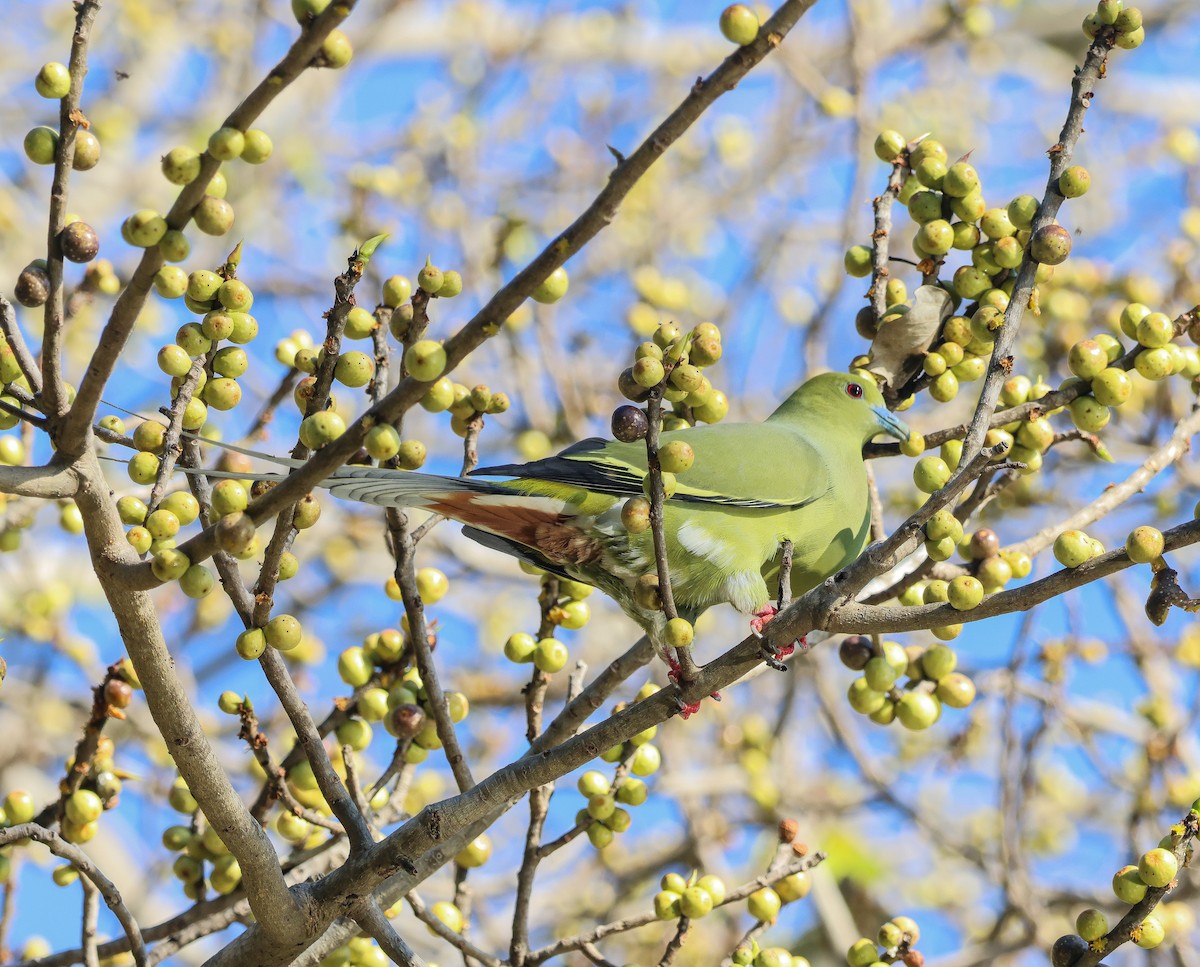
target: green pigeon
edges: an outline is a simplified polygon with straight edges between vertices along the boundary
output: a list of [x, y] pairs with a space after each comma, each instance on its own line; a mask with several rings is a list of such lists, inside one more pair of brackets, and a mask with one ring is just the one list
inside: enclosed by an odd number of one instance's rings
[[[910, 435], [906, 424], [889, 411], [874, 380], [868, 374], [826, 373], [807, 380], [762, 423], [721, 424], [664, 432], [659, 446], [682, 439], [695, 451], [694, 466], [679, 475], [674, 495], [664, 503], [664, 530], [672, 592], [679, 615], [692, 622], [709, 607], [726, 602], [750, 616], [755, 632], [776, 612], [770, 602], [777, 587], [781, 541], [793, 542], [791, 591], [798, 596], [859, 556], [869, 537], [869, 501], [862, 446], [881, 432], [904, 441]], [[462, 522], [467, 536], [559, 576], [594, 585], [614, 599], [649, 635], [662, 654], [666, 617], [645, 588], [657, 571], [650, 529], [633, 535], [621, 522], [624, 501], [642, 495], [648, 460], [644, 442], [625, 443], [594, 438], [573, 445], [556, 456], [528, 463], [488, 467], [458, 478], [373, 467], [344, 466], [320, 484], [337, 496], [384, 507], [419, 508]], [[509, 477], [502, 481], [481, 480], [481, 476]]]

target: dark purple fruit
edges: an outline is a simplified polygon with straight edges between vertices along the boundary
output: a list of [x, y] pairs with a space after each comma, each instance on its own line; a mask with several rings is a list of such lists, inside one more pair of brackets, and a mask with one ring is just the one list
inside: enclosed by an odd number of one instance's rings
[[68, 260], [78, 263], [87, 263], [96, 257], [99, 249], [99, 240], [96, 231], [89, 225], [81, 221], [75, 221], [65, 227], [60, 234], [59, 239], [63, 255]]
[[618, 378], [618, 389], [626, 398], [635, 403], [645, 402], [649, 398], [651, 391], [637, 383], [634, 377], [632, 366], [622, 371]]
[[852, 635], [843, 639], [839, 647], [839, 658], [845, 666], [852, 670], [858, 671], [864, 668], [873, 655], [873, 650], [870, 639], [861, 635]]
[[15, 297], [20, 304], [29, 308], [34, 308], [45, 304], [49, 297], [50, 285], [48, 276], [45, 270], [39, 266], [30, 264], [20, 273], [14, 291]]
[[611, 425], [613, 437], [619, 441], [628, 443], [637, 441], [645, 438], [648, 432], [648, 420], [644, 411], [639, 407], [631, 405], [622, 405], [612, 412]]
[[1079, 936], [1072, 934], [1061, 936], [1054, 944], [1051, 951], [1051, 961], [1052, 967], [1071, 967], [1089, 948], [1089, 944]]

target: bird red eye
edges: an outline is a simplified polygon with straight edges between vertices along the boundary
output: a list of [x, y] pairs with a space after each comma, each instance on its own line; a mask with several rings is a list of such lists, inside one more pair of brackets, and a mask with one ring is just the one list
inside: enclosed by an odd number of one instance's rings
[[860, 384], [855, 383], [851, 383], [846, 386], [846, 393], [853, 398], [857, 399], [863, 397], [863, 390]]

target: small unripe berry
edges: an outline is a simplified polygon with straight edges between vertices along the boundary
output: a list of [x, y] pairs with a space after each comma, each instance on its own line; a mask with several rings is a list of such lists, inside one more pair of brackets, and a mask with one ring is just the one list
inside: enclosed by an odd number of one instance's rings
[[865, 277], [871, 274], [872, 266], [872, 249], [864, 245], [854, 245], [847, 250], [844, 257], [844, 268], [848, 275], [857, 278]]
[[144, 248], [156, 245], [164, 236], [168, 227], [165, 219], [158, 212], [148, 209], [142, 209], [128, 217], [123, 225], [122, 231], [133, 245]]
[[891, 129], [887, 129], [880, 132], [874, 143], [874, 150], [877, 157], [882, 161], [890, 163], [905, 149], [907, 143], [905, 137], [899, 132]]
[[384, 304], [389, 307], [396, 308], [408, 301], [412, 293], [412, 284], [408, 278], [397, 274], [385, 280], [382, 291]]
[[779, 895], [770, 887], [763, 887], [751, 894], [747, 901], [749, 914], [757, 920], [767, 922], [773, 922], [778, 915], [782, 905]]
[[354, 388], [364, 386], [373, 378], [375, 370], [374, 360], [364, 352], [352, 351], [340, 355], [335, 366], [334, 377], [344, 385]]
[[1078, 567], [1093, 556], [1093, 550], [1090, 539], [1084, 532], [1077, 530], [1066, 530], [1056, 537], [1053, 547], [1053, 552], [1056, 559], [1062, 566], [1069, 568]]
[[345, 67], [351, 60], [353, 56], [353, 47], [347, 35], [338, 29], [333, 29], [321, 45], [321, 58], [323, 66], [333, 69], [339, 69]]
[[1081, 912], [1076, 919], [1076, 930], [1081, 938], [1089, 942], [1097, 940], [1106, 935], [1108, 931], [1108, 920], [1104, 913], [1098, 910], [1090, 908]]
[[[935, 692], [937, 699], [953, 708], [966, 708], [974, 701], [976, 694], [976, 688], [974, 682], [968, 676], [958, 672], [952, 672], [939, 680]], [[921, 664], [924, 666], [924, 657]]]
[[676, 440], [668, 443], [660, 449], [658, 454], [661, 468], [665, 473], [679, 474], [687, 471], [693, 466], [695, 459], [694, 451], [689, 444], [681, 440]]
[[721, 32], [727, 40], [740, 46], [745, 46], [754, 42], [759, 32], [759, 23], [758, 18], [754, 11], [745, 4], [735, 3], [726, 8], [720, 16], [719, 24]]
[[940, 702], [932, 695], [923, 691], [906, 691], [896, 706], [896, 718], [905, 728], [916, 731], [926, 729], [935, 723], [940, 715]]
[[1086, 193], [1090, 185], [1090, 174], [1087, 169], [1081, 166], [1076, 165], [1068, 168], [1061, 174], [1058, 183], [1060, 193], [1067, 198], [1079, 197]]
[[298, 619], [289, 614], [280, 614], [270, 619], [263, 629], [266, 644], [281, 651], [288, 651], [299, 645], [304, 631]]
[[1144, 525], [1136, 528], [1130, 533], [1126, 541], [1126, 551], [1132, 561], [1139, 564], [1150, 563], [1161, 556], [1164, 548], [1164, 539], [1162, 534], [1158, 529]]
[[59, 137], [58, 132], [47, 126], [40, 126], [32, 129], [24, 136], [23, 147], [26, 155], [33, 163], [43, 165], [53, 164], [57, 150]]
[[969, 575], [959, 575], [950, 581], [948, 591], [950, 604], [957, 610], [970, 610], [976, 607], [982, 602], [984, 593], [982, 583], [976, 578]]
[[244, 150], [245, 142], [245, 137], [242, 131], [231, 127], [222, 127], [211, 135], [208, 142], [208, 152], [219, 161], [230, 161], [240, 156]]
[[552, 674], [559, 671], [565, 667], [569, 656], [566, 646], [556, 639], [552, 638], [543, 638], [537, 642], [533, 659], [535, 666], [546, 674]]
[[569, 285], [568, 275], [564, 267], [560, 266], [551, 272], [549, 276], [535, 288], [531, 294], [531, 298], [540, 303], [551, 304], [560, 300], [567, 292]]
[[969, 163], [960, 161], [949, 167], [943, 181], [942, 189], [944, 193], [953, 197], [960, 198], [967, 196], [977, 189], [980, 183], [977, 172]]
[[200, 154], [191, 148], [185, 147], [177, 147], [170, 150], [161, 160], [162, 172], [168, 181], [177, 185], [185, 185], [193, 181], [200, 174], [201, 162]]
[[219, 236], [225, 234], [232, 228], [235, 218], [233, 207], [226, 200], [209, 195], [205, 195], [192, 214], [198, 230], [208, 235]]
[[1138, 863], [1138, 873], [1142, 880], [1148, 887], [1159, 888], [1168, 886], [1175, 878], [1179, 870], [1178, 862], [1174, 854], [1170, 851], [1161, 847], [1157, 847], [1148, 851], [1141, 856]]
[[1139, 26], [1135, 29], [1127, 31], [1118, 31], [1114, 39], [1115, 45], [1120, 48], [1125, 49], [1134, 49], [1140, 46], [1144, 42], [1145, 36], [1144, 28]]
[[690, 646], [694, 638], [694, 630], [690, 622], [682, 618], [674, 618], [667, 621], [664, 633], [664, 639], [667, 645], [678, 648]]
[[249, 129], [244, 134], [244, 145], [240, 156], [243, 161], [252, 164], [262, 164], [269, 158], [273, 150], [273, 144], [269, 136], [264, 132], [258, 129]]
[[434, 381], [441, 375], [446, 365], [446, 353], [441, 344], [433, 340], [425, 339], [415, 343], [406, 350], [404, 356], [404, 364], [410, 375], [421, 381]]
[[418, 286], [424, 291], [432, 295], [439, 291], [444, 281], [444, 274], [440, 269], [432, 264], [431, 258], [427, 257], [426, 265], [419, 272], [417, 278]]
[[922, 457], [914, 467], [913, 474], [914, 483], [922, 492], [931, 494], [940, 489], [949, 480], [951, 472], [946, 462], [939, 457], [931, 456]]
[[48, 62], [42, 66], [35, 78], [35, 88], [38, 94], [44, 98], [51, 99], [61, 99], [70, 92], [71, 80], [69, 69], [64, 64], [57, 62]]

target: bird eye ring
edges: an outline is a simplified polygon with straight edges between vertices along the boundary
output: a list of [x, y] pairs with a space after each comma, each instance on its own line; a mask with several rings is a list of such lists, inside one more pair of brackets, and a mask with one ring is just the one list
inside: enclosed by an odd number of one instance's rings
[[863, 389], [858, 383], [851, 383], [846, 386], [846, 393], [853, 398], [857, 399], [863, 397]]

